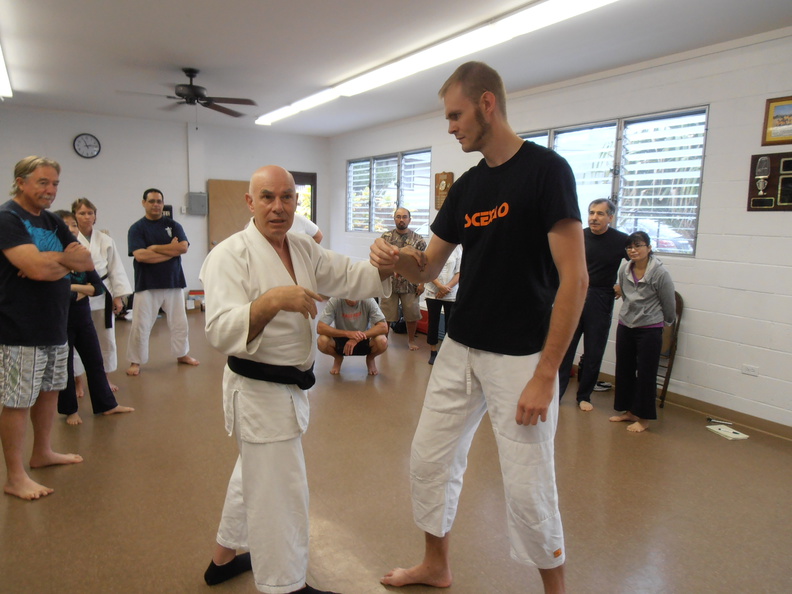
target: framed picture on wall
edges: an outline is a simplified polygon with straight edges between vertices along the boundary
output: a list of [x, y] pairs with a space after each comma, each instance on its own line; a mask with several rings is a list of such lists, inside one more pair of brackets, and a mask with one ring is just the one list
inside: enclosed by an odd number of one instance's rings
[[762, 144], [764, 146], [783, 144], [792, 144], [792, 96], [778, 98], [768, 99], [766, 103]]

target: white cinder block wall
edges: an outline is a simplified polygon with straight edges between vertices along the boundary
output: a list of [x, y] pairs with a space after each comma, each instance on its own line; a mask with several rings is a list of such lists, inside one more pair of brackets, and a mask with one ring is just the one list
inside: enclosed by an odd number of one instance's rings
[[[760, 213], [746, 211], [751, 154], [792, 151], [792, 145], [761, 147], [761, 136], [765, 104], [767, 98], [792, 95], [792, 78], [783, 74], [792, 70], [792, 28], [555, 85], [509, 94], [509, 120], [518, 133], [691, 107], [709, 105], [709, 120], [696, 257], [663, 256], [686, 305], [671, 389], [678, 394], [792, 427], [792, 212]], [[447, 130], [441, 111], [424, 118], [334, 138], [331, 145], [333, 194], [340, 201], [344, 194], [344, 167], [346, 159], [431, 146], [433, 153], [432, 172], [453, 171], [457, 177], [477, 161], [477, 157], [463, 154]], [[372, 238], [344, 232], [344, 220], [333, 219], [331, 244], [337, 250], [362, 251]], [[614, 373], [614, 328], [602, 371]], [[741, 374], [743, 363], [758, 366], [758, 378]]]
[[[597, 75], [522, 92], [510, 88], [509, 117], [515, 130], [522, 132], [703, 105], [709, 105], [709, 125], [696, 257], [663, 257], [687, 304], [671, 390], [689, 397], [792, 427], [792, 282], [790, 268], [792, 213], [746, 213], [750, 157], [756, 153], [792, 152], [792, 145], [762, 148], [760, 140], [766, 98], [792, 95], [792, 32], [788, 29]], [[326, 236], [325, 245], [358, 258], [366, 258], [372, 235], [345, 233], [345, 166], [348, 159], [427, 147], [432, 148], [432, 172], [453, 171], [457, 177], [479, 159], [477, 155], [463, 155], [454, 139], [447, 134], [442, 112], [329, 139], [282, 134], [258, 126], [249, 130], [202, 124], [183, 124], [18, 108], [0, 103], [0, 156], [6, 187], [10, 188], [14, 162], [31, 153], [59, 159], [63, 169], [56, 208], [67, 208], [75, 197], [86, 196], [99, 206], [99, 228], [108, 229], [126, 254], [126, 232], [133, 221], [142, 216], [141, 193], [149, 185], [161, 188], [191, 240], [191, 250], [184, 259], [189, 288], [200, 288], [198, 272], [207, 250], [206, 218], [178, 214], [188, 191], [205, 191], [208, 178], [247, 180], [256, 167], [270, 163], [318, 174], [318, 221]], [[102, 153], [94, 160], [81, 159], [71, 150], [71, 140], [80, 132], [94, 132], [102, 141]], [[613, 343], [609, 345], [603, 372], [614, 373]], [[758, 366], [759, 377], [742, 375], [739, 368], [745, 363]], [[125, 260], [131, 276], [131, 259]]]

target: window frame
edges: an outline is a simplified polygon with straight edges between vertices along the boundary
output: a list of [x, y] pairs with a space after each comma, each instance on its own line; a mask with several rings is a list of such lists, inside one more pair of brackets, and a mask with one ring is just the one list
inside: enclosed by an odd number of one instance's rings
[[[393, 159], [396, 161], [395, 189], [396, 195], [394, 211], [399, 208], [408, 208], [405, 204], [405, 192], [415, 190], [417, 177], [413, 168], [405, 168], [405, 160], [414, 155], [426, 155], [426, 200], [425, 209], [421, 209], [417, 218], [422, 226], [424, 217], [428, 225], [431, 213], [430, 209], [431, 197], [431, 174], [432, 152], [431, 147], [421, 148], [346, 160], [346, 198], [345, 231], [351, 233], [381, 233], [385, 230], [377, 228], [381, 223], [377, 216], [378, 207], [376, 198], [372, 194], [371, 189], [376, 181], [376, 175], [375, 163]], [[368, 184], [361, 191], [369, 191], [366, 199], [368, 212], [365, 229], [354, 228], [355, 221], [352, 215], [354, 210], [353, 203], [354, 198], [350, 181], [352, 166], [368, 163]], [[410, 208], [413, 222], [415, 222], [417, 210], [414, 205]], [[409, 180], [405, 179], [409, 174]]]
[[[616, 135], [613, 147], [613, 161], [610, 171], [611, 180], [609, 196], [604, 196], [615, 202], [617, 209], [613, 227], [619, 228], [619, 208], [625, 200], [623, 179], [625, 130], [630, 125], [645, 122], [652, 122], [682, 117], [689, 115], [701, 115], [703, 119], [703, 127], [700, 157], [699, 155], [698, 181], [695, 187], [695, 203], [687, 206], [694, 209], [693, 223], [689, 231], [691, 235], [689, 239], [693, 244], [691, 253], [668, 250], [661, 247], [655, 247], [658, 253], [678, 255], [685, 257], [695, 257], [697, 245], [702, 191], [706, 153], [707, 136], [709, 125], [709, 104], [609, 119], [555, 128], [540, 129], [519, 133], [520, 137], [526, 140], [547, 137], [547, 148], [556, 147], [556, 136], [568, 132], [582, 131], [615, 124]], [[586, 221], [586, 212], [581, 212], [583, 220]], [[672, 228], [677, 234], [679, 229]], [[641, 216], [634, 216], [637, 221]]]

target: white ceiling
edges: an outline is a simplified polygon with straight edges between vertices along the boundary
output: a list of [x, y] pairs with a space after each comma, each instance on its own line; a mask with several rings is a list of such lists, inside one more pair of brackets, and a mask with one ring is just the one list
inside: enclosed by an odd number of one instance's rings
[[[191, 0], [0, 0], [0, 39], [15, 95], [4, 104], [128, 117], [251, 127], [257, 116], [283, 106], [439, 40], [530, 3], [524, 0], [227, 0], [220, 2]], [[458, 64], [471, 58], [486, 61], [502, 73], [508, 93], [777, 29], [792, 26], [791, 0], [623, 0], [599, 10], [356, 97], [344, 98], [273, 124], [272, 131], [329, 136], [438, 110], [437, 89]], [[201, 70], [195, 82], [215, 96], [252, 98], [259, 106], [229, 106], [247, 115], [236, 119], [204, 108], [184, 105], [169, 109], [175, 84], [188, 82], [180, 68], [192, 66]]]

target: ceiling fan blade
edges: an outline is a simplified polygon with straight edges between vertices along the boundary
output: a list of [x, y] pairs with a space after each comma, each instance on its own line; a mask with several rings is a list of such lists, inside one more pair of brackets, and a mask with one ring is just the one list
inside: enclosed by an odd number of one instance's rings
[[230, 116], [236, 117], [240, 117], [246, 115], [242, 113], [216, 104], [210, 101], [201, 101], [200, 104], [208, 108]]
[[257, 105], [256, 102], [250, 99], [239, 98], [221, 97], [207, 97], [206, 100], [215, 103], [237, 104], [242, 105]]
[[178, 109], [181, 105], [185, 105], [187, 103], [183, 101], [177, 101], [179, 102], [172, 103], [168, 105], [161, 107], [160, 110], [167, 111], [174, 111]]

